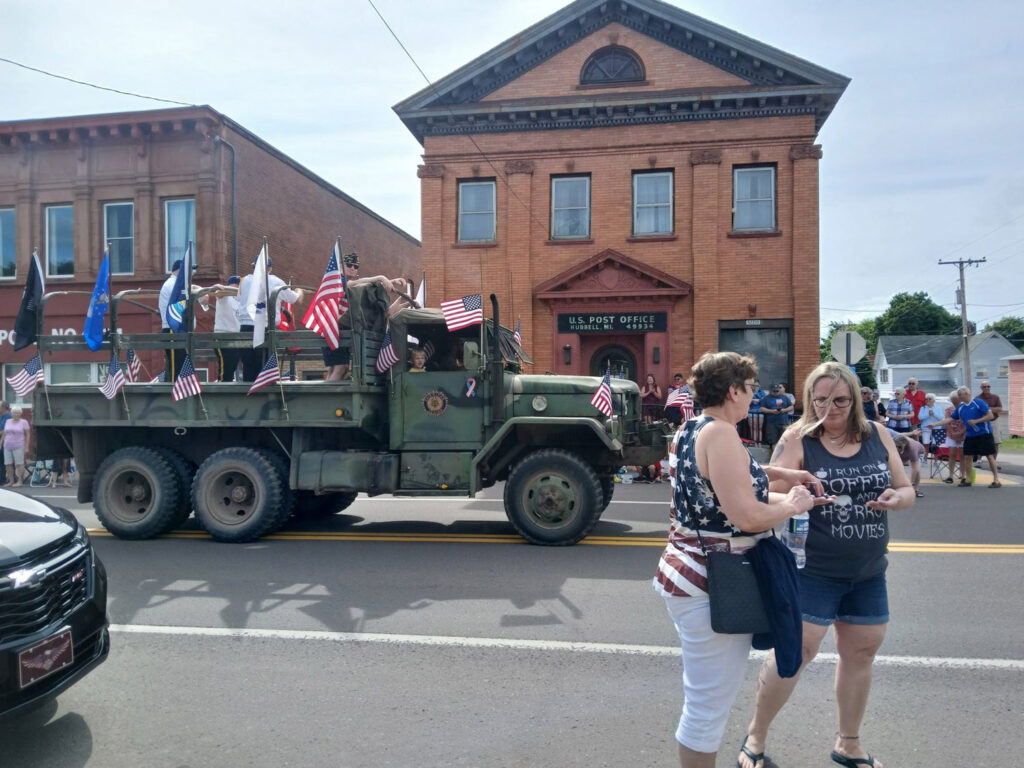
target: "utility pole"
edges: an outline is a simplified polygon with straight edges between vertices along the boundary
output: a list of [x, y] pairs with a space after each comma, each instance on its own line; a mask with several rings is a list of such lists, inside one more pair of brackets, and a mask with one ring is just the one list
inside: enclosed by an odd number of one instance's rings
[[965, 266], [986, 263], [986, 258], [949, 261], [938, 260], [938, 265], [958, 265], [959, 271], [960, 287], [959, 291], [962, 326], [963, 350], [964, 378], [964, 385], [970, 390], [972, 386], [968, 338], [969, 338], [969, 329], [967, 315], [967, 306], [964, 271]]

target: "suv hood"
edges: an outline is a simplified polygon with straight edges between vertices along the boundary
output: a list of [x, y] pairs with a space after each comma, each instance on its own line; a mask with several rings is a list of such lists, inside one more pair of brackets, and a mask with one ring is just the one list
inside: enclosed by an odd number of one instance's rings
[[0, 490], [0, 567], [16, 564], [35, 551], [46, 548], [74, 535], [78, 525], [71, 514], [12, 491]]
[[[516, 395], [537, 394], [576, 394], [592, 396], [600, 385], [602, 377], [586, 376], [572, 376], [560, 375], [556, 376], [540, 375], [516, 375], [513, 380], [511, 392]], [[639, 388], [636, 383], [628, 380], [612, 378], [610, 383], [613, 393], [630, 394], [639, 394]]]

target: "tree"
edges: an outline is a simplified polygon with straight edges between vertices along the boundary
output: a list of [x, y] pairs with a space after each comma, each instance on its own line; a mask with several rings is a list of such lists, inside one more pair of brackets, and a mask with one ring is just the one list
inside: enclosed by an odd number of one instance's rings
[[1024, 318], [1017, 316], [1007, 316], [985, 326], [983, 330], [987, 332], [992, 331], [997, 332], [1024, 352]]
[[961, 330], [961, 318], [935, 303], [925, 292], [895, 294], [888, 308], [884, 313], [873, 320], [876, 338], [882, 336], [905, 335], [936, 335], [959, 334]]

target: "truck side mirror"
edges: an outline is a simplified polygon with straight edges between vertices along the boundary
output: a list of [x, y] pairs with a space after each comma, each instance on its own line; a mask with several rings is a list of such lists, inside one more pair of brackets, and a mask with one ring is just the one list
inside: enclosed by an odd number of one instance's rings
[[479, 351], [479, 347], [477, 341], [465, 341], [463, 344], [463, 365], [466, 370], [471, 371], [478, 370], [481, 366], [481, 357]]

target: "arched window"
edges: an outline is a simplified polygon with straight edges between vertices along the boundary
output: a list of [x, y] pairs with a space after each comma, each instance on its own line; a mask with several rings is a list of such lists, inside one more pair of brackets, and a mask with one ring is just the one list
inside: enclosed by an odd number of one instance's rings
[[641, 82], [645, 80], [645, 72], [643, 64], [637, 55], [627, 48], [612, 45], [601, 49], [595, 52], [588, 58], [581, 71], [580, 81], [581, 85], [607, 84], [635, 82]]

